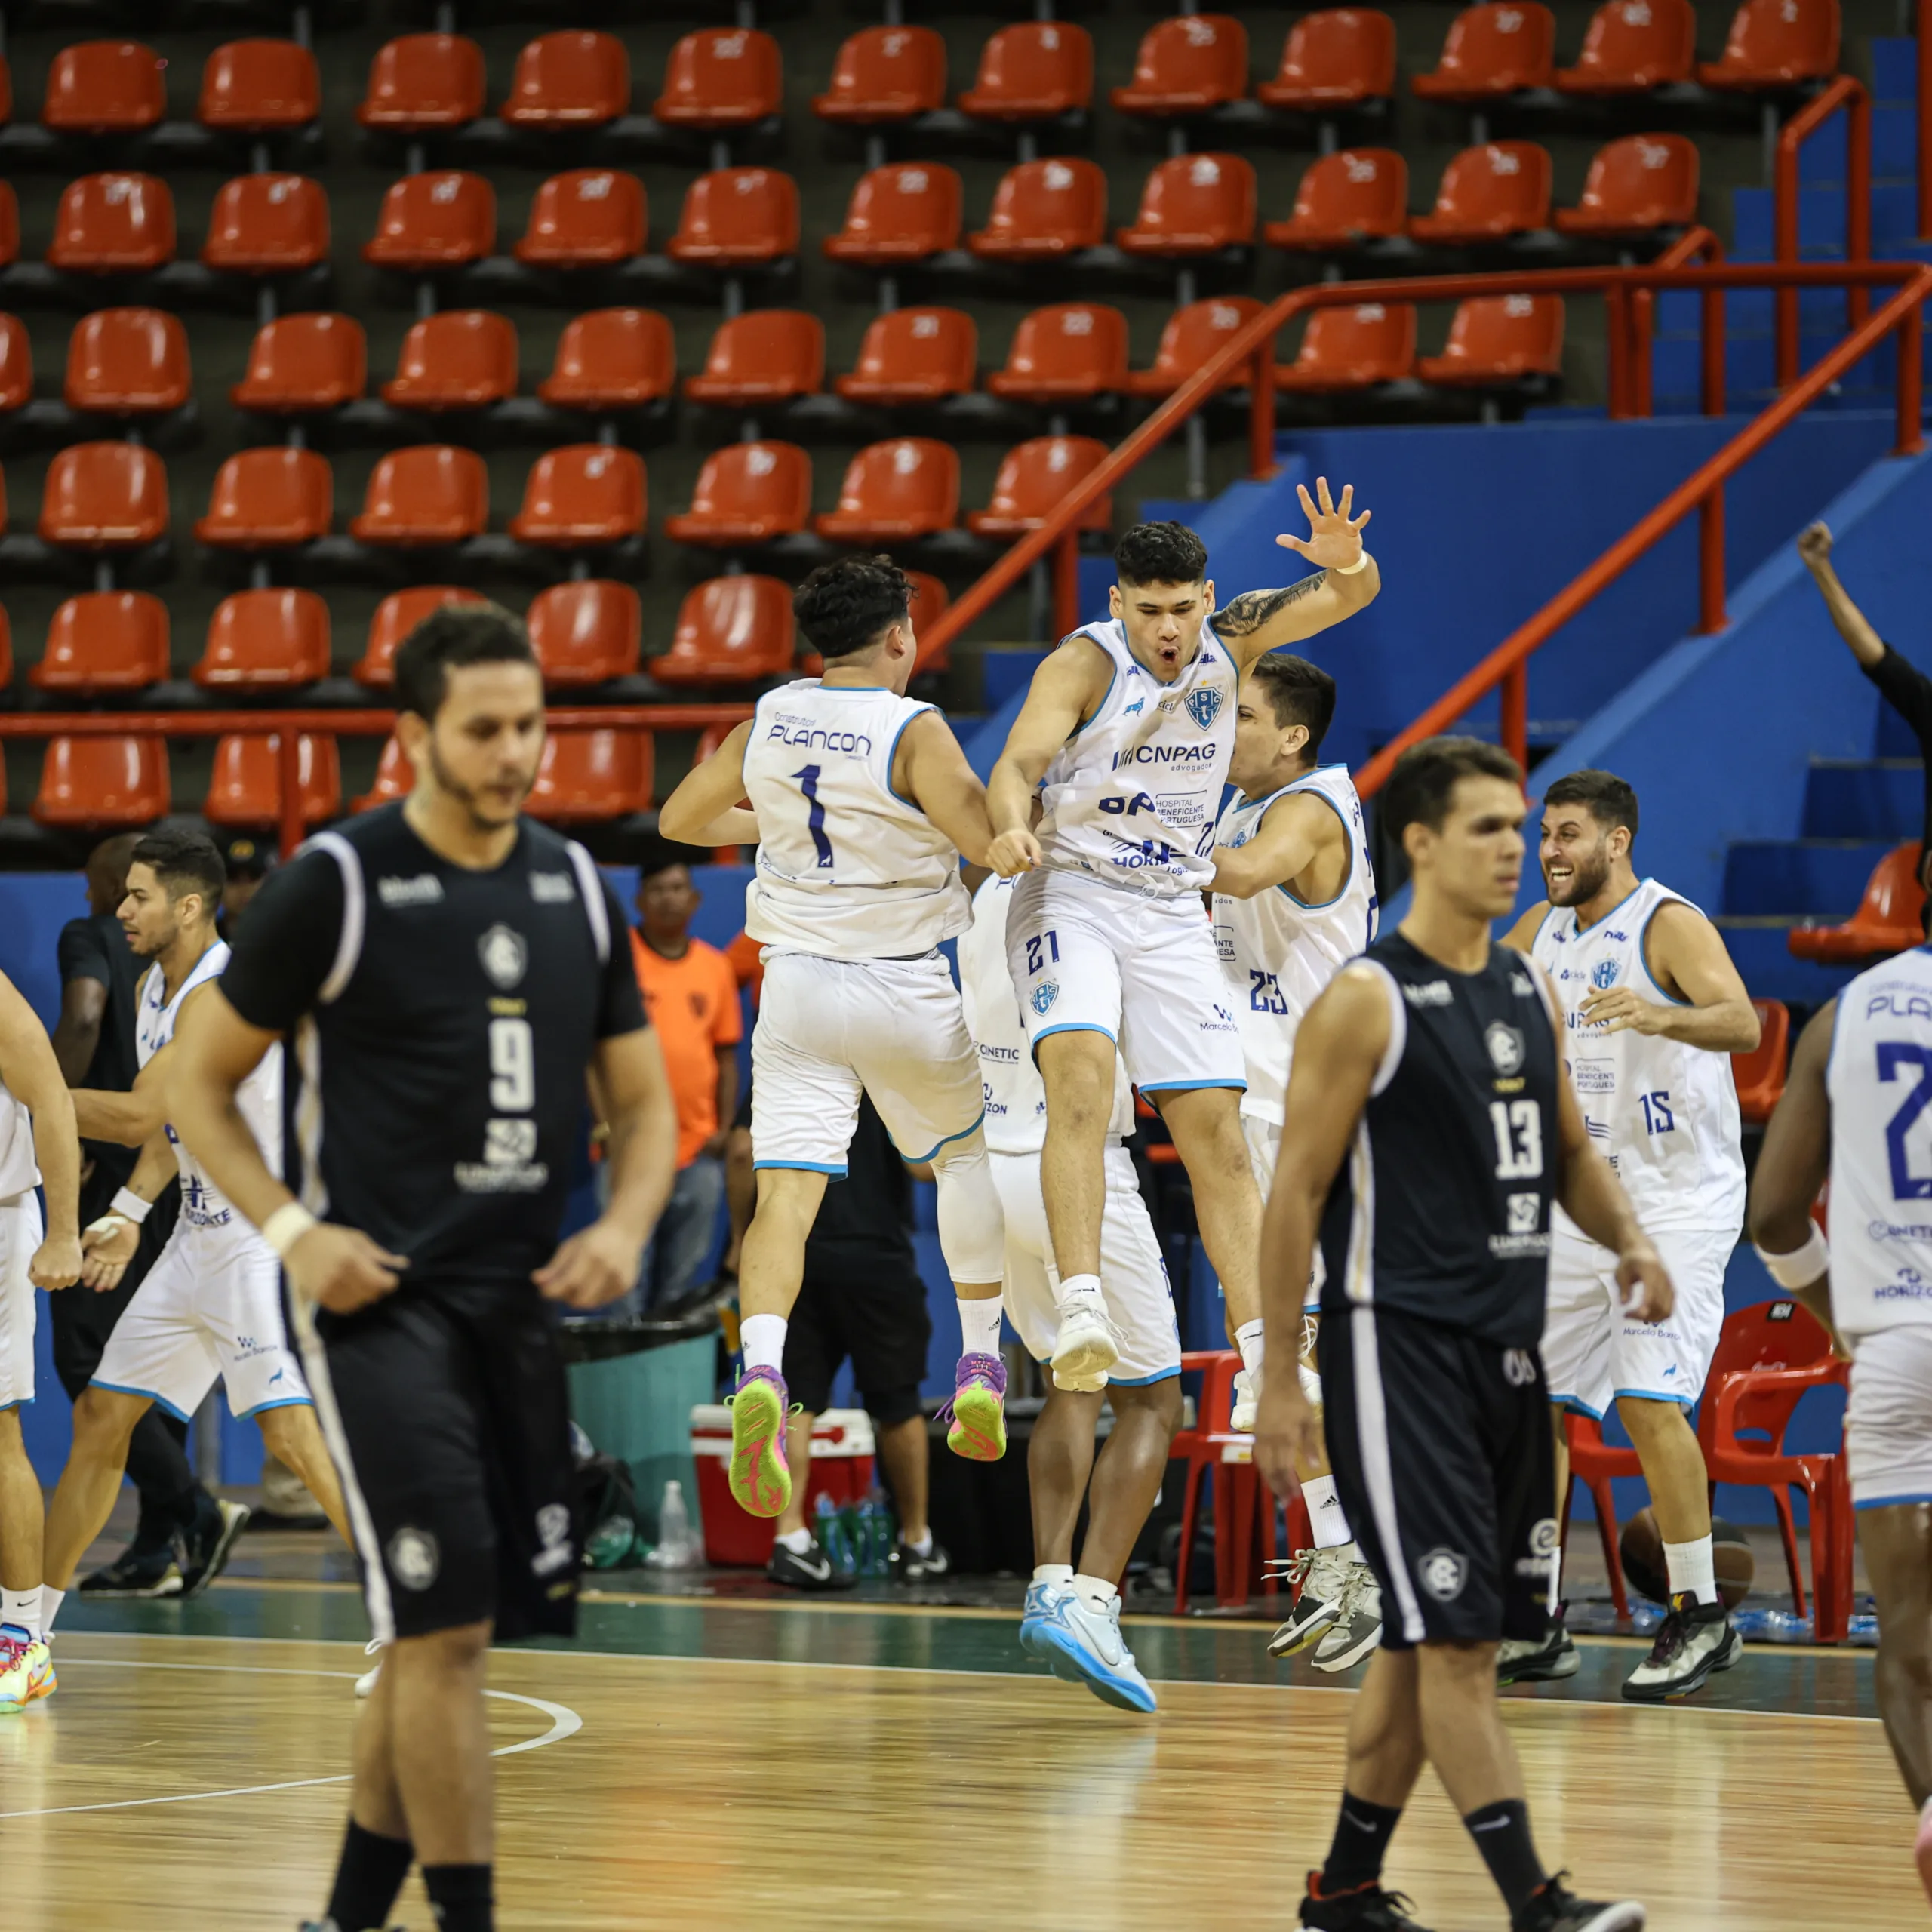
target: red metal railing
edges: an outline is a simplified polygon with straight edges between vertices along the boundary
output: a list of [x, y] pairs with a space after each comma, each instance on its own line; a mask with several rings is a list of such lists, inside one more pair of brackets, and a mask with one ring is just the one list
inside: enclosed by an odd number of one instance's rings
[[[1653, 321], [1657, 297], [1649, 287], [1629, 290], [1614, 288], [1605, 294], [1612, 344], [1627, 329], [1629, 352], [1611, 355], [1609, 412], [1613, 419], [1647, 418], [1653, 414]], [[1705, 289], [1700, 298], [1700, 409], [1709, 416], [1724, 413], [1726, 385], [1724, 295], [1721, 286]], [[1712, 231], [1699, 226], [1689, 230], [1657, 259], [1654, 266], [1668, 268], [1724, 260], [1723, 245]], [[1620, 370], [1626, 395], [1616, 392]]]
[[1918, 0], [1916, 22], [1917, 43], [1916, 109], [1918, 180], [1917, 204], [1918, 237], [1922, 240], [1932, 240], [1932, 0]]
[[[1871, 257], [1871, 179], [1872, 111], [1869, 94], [1861, 82], [1847, 75], [1836, 78], [1780, 129], [1774, 165], [1774, 254], [1780, 264], [1795, 265], [1799, 259], [1799, 158], [1804, 142], [1841, 109], [1847, 115], [1844, 258], [1849, 264], [1864, 263]], [[1780, 388], [1789, 387], [1798, 378], [1800, 357], [1798, 288], [1795, 285], [1779, 287], [1775, 300], [1775, 376]], [[1855, 328], [1866, 319], [1869, 291], [1854, 283], [1847, 287], [1847, 328]]]

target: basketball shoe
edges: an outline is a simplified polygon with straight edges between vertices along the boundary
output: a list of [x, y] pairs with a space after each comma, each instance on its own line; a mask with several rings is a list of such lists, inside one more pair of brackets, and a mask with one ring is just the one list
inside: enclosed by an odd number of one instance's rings
[[193, 1526], [183, 1534], [182, 1596], [187, 1598], [199, 1595], [227, 1566], [235, 1540], [249, 1520], [251, 1512], [245, 1505], [206, 1496]]
[[1045, 1623], [1053, 1617], [1061, 1598], [1075, 1595], [1069, 1584], [1050, 1580], [1035, 1580], [1028, 1585], [1019, 1638], [1021, 1647], [1029, 1654], [1046, 1660], [1051, 1654], [1041, 1640], [1041, 1632]]
[[1571, 1893], [1563, 1882], [1567, 1875], [1560, 1872], [1546, 1883], [1512, 1919], [1512, 1932], [1641, 1932], [1647, 1924], [1647, 1908], [1635, 1901], [1609, 1903], [1580, 1900]]
[[1004, 1361], [996, 1355], [969, 1352], [958, 1361], [955, 1394], [936, 1419], [947, 1423], [947, 1443], [952, 1453], [969, 1460], [992, 1462], [1004, 1456], [1007, 1444], [1004, 1404], [1007, 1379]]
[[159, 1541], [145, 1540], [138, 1529], [134, 1540], [111, 1563], [84, 1577], [78, 1586], [79, 1594], [85, 1597], [155, 1598], [182, 1595], [184, 1578], [177, 1557], [177, 1540], [173, 1531], [167, 1531]]
[[1311, 1870], [1307, 1875], [1307, 1892], [1300, 1905], [1300, 1924], [1317, 1932], [1426, 1932], [1413, 1917], [1408, 1900], [1402, 1894], [1386, 1891], [1377, 1883], [1326, 1896], [1319, 1890], [1320, 1872]]
[[365, 1700], [373, 1694], [380, 1677], [383, 1665], [381, 1653], [386, 1647], [380, 1640], [372, 1639], [365, 1645], [365, 1655], [375, 1657], [376, 1661], [371, 1668], [355, 1681], [355, 1695], [358, 1700]]
[[51, 1695], [58, 1686], [48, 1645], [43, 1639], [29, 1639], [12, 1632], [0, 1635], [0, 1715], [23, 1712], [29, 1703]]
[[1382, 1598], [1373, 1571], [1366, 1563], [1358, 1561], [1351, 1564], [1335, 1622], [1321, 1640], [1312, 1662], [1314, 1669], [1336, 1675], [1351, 1669], [1371, 1654], [1380, 1644], [1383, 1629]]
[[1069, 1392], [1093, 1392], [1106, 1386], [1109, 1371], [1119, 1358], [1121, 1338], [1118, 1330], [1108, 1316], [1103, 1296], [1095, 1290], [1065, 1294], [1059, 1306], [1059, 1324], [1050, 1364], [1055, 1386]]
[[1700, 1604], [1686, 1592], [1672, 1597], [1669, 1611], [1657, 1631], [1651, 1653], [1623, 1684], [1623, 1695], [1627, 1700], [1662, 1702], [1686, 1697], [1703, 1687], [1713, 1674], [1733, 1667], [1744, 1647], [1723, 1604]]
[[1580, 1656], [1565, 1626], [1564, 1607], [1558, 1606], [1543, 1637], [1539, 1639], [1505, 1639], [1499, 1647], [1497, 1668], [1499, 1687], [1521, 1683], [1559, 1681], [1574, 1675], [1580, 1667]]
[[1254, 1429], [1257, 1417], [1260, 1390], [1257, 1380], [1252, 1372], [1244, 1368], [1235, 1374], [1229, 1426], [1232, 1432], [1252, 1434]]
[[792, 1487], [786, 1441], [789, 1390], [779, 1371], [762, 1365], [745, 1373], [730, 1399], [733, 1436], [728, 1483], [733, 1497], [747, 1512], [761, 1518], [780, 1515], [790, 1500]]
[[1280, 1568], [1280, 1573], [1290, 1584], [1300, 1584], [1300, 1593], [1287, 1619], [1277, 1629], [1267, 1644], [1269, 1654], [1278, 1658], [1293, 1655], [1321, 1640], [1337, 1623], [1352, 1564], [1348, 1547], [1301, 1550]]
[[1083, 1684], [1103, 1700], [1118, 1708], [1145, 1714], [1157, 1709], [1156, 1698], [1127, 1647], [1120, 1628], [1121, 1601], [1117, 1595], [1103, 1611], [1090, 1609], [1075, 1592], [1068, 1589], [1038, 1623], [1035, 1654], [1044, 1656], [1055, 1675], [1069, 1683]]

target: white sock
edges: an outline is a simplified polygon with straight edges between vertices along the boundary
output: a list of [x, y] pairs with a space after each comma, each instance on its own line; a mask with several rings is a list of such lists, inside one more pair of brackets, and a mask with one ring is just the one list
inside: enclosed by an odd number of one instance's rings
[[56, 1615], [66, 1592], [43, 1584], [40, 1593], [39, 1633], [43, 1638], [50, 1637], [53, 1630]]
[[42, 1591], [39, 1586], [28, 1591], [18, 1592], [0, 1587], [0, 1625], [24, 1630], [30, 1638], [37, 1639], [41, 1636], [40, 1620]]
[[1303, 1483], [1303, 1499], [1309, 1512], [1314, 1546], [1318, 1549], [1340, 1549], [1352, 1542], [1352, 1534], [1340, 1500], [1334, 1476], [1329, 1475]]
[[1060, 1279], [1056, 1298], [1057, 1308], [1063, 1312], [1071, 1301], [1081, 1299], [1103, 1303], [1104, 1297], [1100, 1278], [1094, 1273], [1063, 1277]]
[[1672, 1596], [1688, 1592], [1699, 1605], [1715, 1604], [1720, 1599], [1715, 1579], [1712, 1537], [1708, 1534], [1699, 1540], [1680, 1544], [1665, 1543], [1663, 1546], [1667, 1567], [1669, 1589]]
[[1263, 1362], [1263, 1323], [1257, 1319], [1240, 1327], [1235, 1332], [1235, 1342], [1241, 1358], [1244, 1369], [1252, 1377], [1258, 1375]]
[[931, 1555], [934, 1546], [933, 1534], [929, 1529], [916, 1540], [901, 1536], [899, 1540], [901, 1546], [921, 1558]]
[[812, 1546], [813, 1539], [811, 1531], [803, 1527], [792, 1531], [778, 1534], [775, 1537], [775, 1543], [795, 1555], [802, 1555]]
[[1051, 1583], [1064, 1586], [1072, 1586], [1075, 1574], [1072, 1564], [1044, 1564], [1035, 1565], [1032, 1580], [1035, 1583]]
[[744, 1317], [740, 1324], [741, 1343], [744, 1371], [747, 1373], [761, 1366], [781, 1372], [788, 1318], [777, 1315], [761, 1314]]
[[1119, 1595], [1116, 1586], [1110, 1581], [1081, 1574], [1073, 1574], [1070, 1585], [1088, 1610], [1099, 1614], [1106, 1612]]
[[989, 1298], [971, 1299], [956, 1297], [961, 1331], [961, 1352], [962, 1355], [998, 1355], [1003, 1297], [997, 1295]]

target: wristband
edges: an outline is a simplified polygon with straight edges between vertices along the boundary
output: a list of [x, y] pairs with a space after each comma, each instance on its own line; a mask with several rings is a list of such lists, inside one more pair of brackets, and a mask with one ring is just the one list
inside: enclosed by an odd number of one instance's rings
[[1364, 549], [1360, 558], [1353, 564], [1346, 566], [1331, 566], [1327, 568], [1335, 574], [1352, 575], [1358, 574], [1366, 568], [1371, 560], [1370, 554]]
[[110, 1211], [137, 1226], [143, 1223], [151, 1211], [152, 1203], [134, 1194], [128, 1188], [123, 1186], [117, 1192], [110, 1203]]
[[285, 1260], [291, 1248], [317, 1223], [317, 1217], [300, 1204], [291, 1200], [274, 1211], [261, 1225], [260, 1231], [265, 1241], [279, 1257]]
[[1778, 1287], [1792, 1293], [1814, 1284], [1829, 1271], [1829, 1249], [1815, 1222], [1809, 1222], [1807, 1241], [1796, 1250], [1775, 1254], [1754, 1244], [1755, 1251]]

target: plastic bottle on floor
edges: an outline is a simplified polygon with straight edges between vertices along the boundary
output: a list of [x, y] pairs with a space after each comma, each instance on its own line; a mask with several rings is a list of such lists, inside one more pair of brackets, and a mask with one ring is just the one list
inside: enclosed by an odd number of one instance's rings
[[659, 1514], [657, 1543], [645, 1559], [650, 1566], [670, 1571], [697, 1567], [703, 1561], [703, 1543], [691, 1521], [679, 1481], [671, 1478], [666, 1484]]

